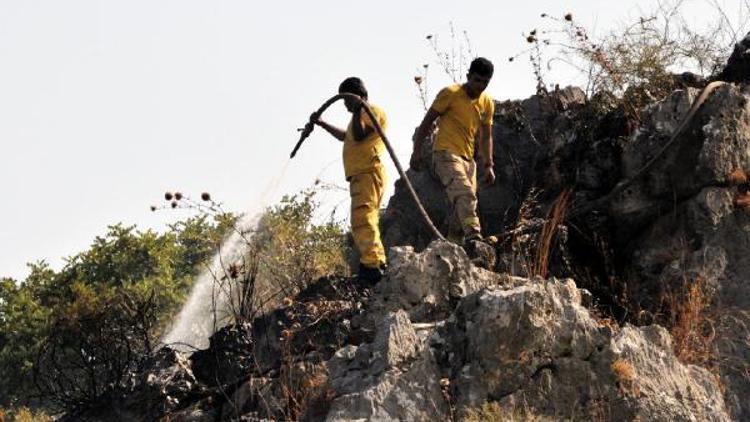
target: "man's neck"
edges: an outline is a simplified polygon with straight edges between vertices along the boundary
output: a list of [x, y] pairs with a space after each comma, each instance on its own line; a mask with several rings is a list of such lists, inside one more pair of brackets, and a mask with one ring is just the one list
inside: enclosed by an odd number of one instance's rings
[[461, 85], [461, 87], [462, 89], [470, 99], [474, 100], [478, 98], [481, 93], [480, 94], [475, 96], [471, 94], [469, 90], [467, 88], [467, 84], [465, 83]]

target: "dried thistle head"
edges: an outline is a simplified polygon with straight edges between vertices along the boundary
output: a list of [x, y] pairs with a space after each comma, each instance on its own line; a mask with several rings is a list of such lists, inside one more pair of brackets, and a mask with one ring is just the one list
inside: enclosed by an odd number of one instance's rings
[[239, 268], [237, 264], [231, 264], [228, 269], [229, 274], [230, 278], [234, 279], [238, 278], [239, 274]]
[[173, 194], [170, 192], [166, 192], [164, 195], [165, 200], [170, 201], [173, 199]]
[[177, 207], [178, 205], [179, 204], [175, 201], [172, 201], [171, 204], [170, 204], [173, 209]]
[[157, 207], [155, 205], [151, 205], [150, 208], [151, 211], [153, 212], [157, 210]]
[[423, 82], [423, 78], [420, 76], [415, 76], [414, 79], [415, 83], [419, 85]]
[[564, 19], [569, 22], [573, 20], [573, 18], [572, 13], [568, 13], [564, 15]]
[[201, 199], [204, 201], [210, 201], [211, 199], [211, 197], [209, 193], [207, 192], [203, 192], [201, 195]]
[[178, 201], [182, 199], [183, 197], [182, 193], [178, 192], [175, 192], [174, 195], [175, 199]]

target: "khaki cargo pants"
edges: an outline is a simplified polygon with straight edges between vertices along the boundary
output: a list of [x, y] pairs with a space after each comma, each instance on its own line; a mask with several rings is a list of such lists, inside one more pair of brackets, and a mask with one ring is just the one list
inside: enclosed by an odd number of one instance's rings
[[360, 262], [368, 267], [375, 268], [386, 262], [385, 250], [380, 237], [379, 224], [379, 216], [380, 206], [384, 192], [385, 180], [385, 171], [383, 167], [378, 167], [371, 172], [355, 175], [350, 178], [351, 216], [352, 235], [355, 244], [361, 255]]
[[448, 237], [452, 240], [460, 240], [460, 236], [468, 236], [481, 232], [480, 220], [477, 215], [477, 184], [476, 165], [474, 160], [468, 160], [447, 151], [433, 151], [433, 165], [434, 171], [444, 188], [453, 209], [450, 221]]

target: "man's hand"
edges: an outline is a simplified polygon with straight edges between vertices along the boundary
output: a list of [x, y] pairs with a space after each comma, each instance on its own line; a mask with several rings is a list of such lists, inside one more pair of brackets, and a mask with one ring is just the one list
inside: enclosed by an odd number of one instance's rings
[[310, 122], [312, 122], [314, 124], [319, 125], [321, 121], [320, 118], [320, 114], [316, 111], [317, 112], [313, 112], [310, 116]]
[[485, 165], [485, 177], [484, 179], [486, 183], [490, 185], [494, 184], [496, 177], [494, 171], [493, 164], [490, 163]]
[[418, 150], [415, 149], [412, 154], [410, 160], [410, 167], [414, 170], [418, 172], [422, 170], [422, 160], [421, 155], [420, 155]]

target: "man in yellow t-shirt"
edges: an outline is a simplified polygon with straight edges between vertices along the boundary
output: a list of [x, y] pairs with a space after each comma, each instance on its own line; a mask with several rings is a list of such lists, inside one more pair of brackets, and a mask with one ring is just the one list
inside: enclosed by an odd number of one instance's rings
[[[344, 98], [345, 104], [348, 111], [352, 113], [352, 119], [345, 131], [322, 120], [314, 113], [310, 120], [323, 128], [337, 139], [343, 142], [343, 160], [345, 175], [350, 185], [351, 207], [351, 224], [354, 241], [360, 253], [359, 278], [372, 285], [381, 279], [386, 262], [385, 250], [380, 237], [379, 224], [379, 213], [386, 180], [386, 173], [380, 158], [384, 150], [384, 144], [368, 114], [354, 99]], [[344, 80], [339, 87], [339, 93], [353, 93], [367, 101], [368, 94], [362, 80], [353, 76]], [[380, 126], [385, 130], [387, 123], [385, 114], [381, 108], [368, 103], [377, 119]]]
[[493, 64], [489, 60], [479, 57], [472, 61], [467, 76], [467, 82], [447, 87], [440, 91], [414, 135], [414, 150], [409, 163], [414, 170], [419, 171], [423, 168], [420, 155], [422, 141], [432, 133], [433, 123], [437, 120], [438, 131], [433, 144], [433, 167], [453, 207], [454, 218], [458, 223], [464, 241], [481, 240], [481, 225], [477, 213], [477, 190], [475, 152], [475, 139], [479, 133], [479, 147], [478, 154], [484, 171], [485, 181], [490, 184], [495, 182], [492, 136], [492, 126], [494, 110], [494, 100], [484, 92], [494, 72]]

